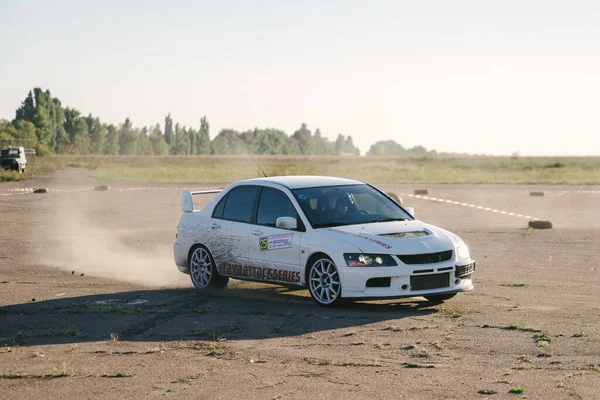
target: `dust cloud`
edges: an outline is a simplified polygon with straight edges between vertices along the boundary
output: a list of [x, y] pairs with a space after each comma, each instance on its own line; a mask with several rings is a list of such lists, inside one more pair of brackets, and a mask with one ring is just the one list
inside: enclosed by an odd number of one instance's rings
[[[136, 192], [135, 198], [119, 193], [82, 192], [84, 193], [56, 193], [56, 206], [44, 212], [46, 221], [42, 231], [44, 238], [37, 262], [46, 265], [88, 276], [97, 276], [152, 287], [191, 287], [189, 276], [178, 271], [173, 260], [172, 246], [177, 219], [165, 217], [163, 222], [158, 220], [146, 211], [151, 207], [139, 207], [139, 201], [146, 195]], [[178, 201], [174, 205], [178, 210]]]

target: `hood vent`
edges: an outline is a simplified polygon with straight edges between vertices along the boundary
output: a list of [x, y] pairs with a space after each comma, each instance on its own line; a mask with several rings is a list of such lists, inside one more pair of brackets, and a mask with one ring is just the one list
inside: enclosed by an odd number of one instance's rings
[[421, 254], [407, 255], [396, 255], [404, 264], [430, 264], [437, 263], [450, 260], [452, 258], [453, 250], [449, 250], [441, 252], [433, 253]]
[[425, 231], [414, 231], [410, 232], [403, 232], [384, 234], [378, 235], [384, 237], [396, 239], [400, 239], [411, 238], [427, 236], [429, 235], [429, 233]]

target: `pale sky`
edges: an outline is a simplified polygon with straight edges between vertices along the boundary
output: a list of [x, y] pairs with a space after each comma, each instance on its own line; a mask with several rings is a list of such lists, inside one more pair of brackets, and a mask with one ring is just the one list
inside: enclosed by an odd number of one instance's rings
[[106, 123], [122, 123], [128, 116], [136, 127], [163, 122], [168, 111], [176, 122], [198, 128], [201, 116], [206, 115], [211, 126], [211, 139], [222, 129], [278, 128], [290, 135], [304, 122], [334, 141], [338, 134], [351, 135], [363, 154], [377, 140], [392, 139], [408, 148], [419, 145], [439, 151], [497, 155], [600, 155], [600, 1], [430, 0], [416, 1], [290, 0], [134, 1], [0, 0], [0, 118], [11, 119], [29, 90], [37, 86], [48, 89], [66, 105], [97, 116]]

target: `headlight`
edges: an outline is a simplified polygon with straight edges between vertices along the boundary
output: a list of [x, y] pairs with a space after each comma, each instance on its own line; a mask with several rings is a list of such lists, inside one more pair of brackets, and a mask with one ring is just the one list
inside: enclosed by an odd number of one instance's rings
[[353, 253], [345, 253], [344, 256], [346, 263], [349, 267], [378, 266], [397, 266], [397, 264], [392, 257], [393, 256], [382, 254], [375, 254]]
[[469, 249], [465, 243], [462, 243], [456, 247], [456, 251], [457, 259], [469, 259], [470, 257]]

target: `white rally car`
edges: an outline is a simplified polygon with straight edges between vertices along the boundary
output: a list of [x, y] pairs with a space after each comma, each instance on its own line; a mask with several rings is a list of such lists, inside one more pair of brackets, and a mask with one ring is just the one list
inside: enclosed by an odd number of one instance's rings
[[[472, 275], [476, 267], [465, 244], [456, 234], [416, 220], [412, 209], [402, 207], [390, 197], [371, 185], [356, 180], [319, 176], [283, 176], [245, 180], [234, 183], [219, 191], [183, 192], [181, 202], [183, 213], [178, 224], [174, 252], [175, 263], [181, 272], [189, 274], [195, 287], [199, 289], [226, 287], [229, 277], [240, 279], [282, 284], [293, 284], [307, 287], [313, 299], [321, 306], [337, 305], [342, 299], [378, 299], [422, 296], [431, 301], [442, 301], [452, 298], [456, 293], [473, 289]], [[192, 196], [197, 193], [218, 193], [202, 210], [194, 210]]]

